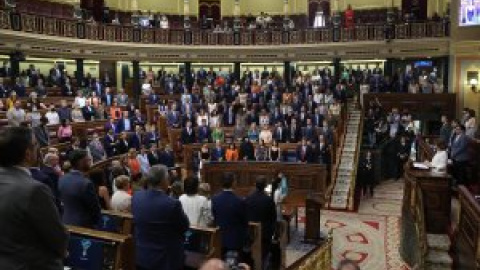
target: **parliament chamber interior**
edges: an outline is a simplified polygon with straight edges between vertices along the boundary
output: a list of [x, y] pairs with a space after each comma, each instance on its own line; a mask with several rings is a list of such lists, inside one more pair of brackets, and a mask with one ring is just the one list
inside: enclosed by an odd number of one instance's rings
[[480, 269], [480, 133], [475, 115], [480, 112], [480, 0], [74, 0], [0, 0], [0, 270], [191, 270], [253, 269], [258, 270], [349, 270]]

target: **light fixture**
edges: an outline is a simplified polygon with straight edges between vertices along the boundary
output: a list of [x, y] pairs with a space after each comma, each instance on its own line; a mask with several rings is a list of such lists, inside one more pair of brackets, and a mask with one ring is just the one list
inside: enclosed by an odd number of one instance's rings
[[475, 93], [480, 93], [477, 88], [478, 83], [478, 79], [474, 78], [473, 78], [471, 79], [470, 79], [469, 83], [471, 87], [471, 91]]

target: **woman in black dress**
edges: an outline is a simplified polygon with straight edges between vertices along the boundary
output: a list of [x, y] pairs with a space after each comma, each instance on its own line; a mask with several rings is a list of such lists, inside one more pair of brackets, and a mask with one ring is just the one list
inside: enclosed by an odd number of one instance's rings
[[270, 161], [280, 161], [281, 159], [281, 151], [277, 141], [273, 139], [272, 144], [269, 149], [269, 155]]
[[374, 192], [374, 188], [376, 183], [375, 179], [374, 166], [373, 156], [370, 150], [367, 150], [365, 156], [361, 161], [359, 165], [359, 177], [360, 183], [362, 190], [362, 196], [365, 197], [369, 197], [367, 196], [373, 197]]

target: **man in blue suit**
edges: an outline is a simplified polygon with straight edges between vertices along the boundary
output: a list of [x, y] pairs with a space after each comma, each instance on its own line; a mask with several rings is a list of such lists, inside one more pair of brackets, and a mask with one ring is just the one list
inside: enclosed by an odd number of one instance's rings
[[119, 133], [123, 132], [124, 131], [130, 132], [134, 130], [134, 128], [133, 121], [128, 117], [128, 113], [126, 110], [124, 113], [123, 111], [123, 116], [122, 118], [118, 120], [116, 127], [116, 132]]
[[224, 159], [225, 153], [224, 149], [223, 149], [220, 141], [218, 140], [217, 139], [216, 144], [215, 148], [212, 151], [211, 160], [214, 161], [223, 161]]
[[230, 251], [237, 252], [240, 254], [240, 260], [243, 261], [246, 259], [243, 253], [243, 249], [247, 243], [248, 233], [248, 222], [246, 205], [245, 201], [234, 194], [233, 189], [235, 182], [233, 174], [228, 173], [223, 176], [223, 190], [212, 198], [212, 212], [216, 226], [219, 226], [222, 237], [222, 245], [224, 254]]
[[137, 270], [179, 270], [184, 268], [184, 235], [189, 227], [189, 221], [183, 210], [180, 202], [170, 197], [166, 193], [169, 185], [168, 170], [164, 165], [154, 165], [146, 176], [150, 189], [142, 190], [135, 193], [132, 200], [132, 211], [135, 228], [136, 260]]
[[92, 182], [87, 178], [85, 176], [90, 167], [90, 159], [86, 150], [77, 149], [72, 151], [70, 154], [70, 162], [72, 166], [72, 170], [67, 174], [62, 177], [59, 181], [59, 185], [60, 197], [64, 207], [63, 220], [65, 224], [83, 227], [94, 228], [99, 222], [101, 214], [101, 210], [97, 193]]
[[201, 143], [208, 142], [210, 138], [211, 132], [210, 128], [208, 127], [205, 119], [203, 119], [201, 124], [202, 125], [198, 127], [197, 137], [198, 135], [198, 142]]
[[461, 125], [457, 125], [454, 130], [455, 134], [451, 144], [450, 155], [453, 162], [452, 171], [452, 177], [456, 180], [458, 184], [468, 184], [468, 178], [467, 167], [470, 160], [469, 149], [469, 139], [465, 133], [465, 126]]

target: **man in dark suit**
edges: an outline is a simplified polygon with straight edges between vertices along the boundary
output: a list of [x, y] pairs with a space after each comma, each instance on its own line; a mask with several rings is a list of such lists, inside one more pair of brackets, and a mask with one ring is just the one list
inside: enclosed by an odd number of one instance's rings
[[48, 120], [47, 118], [43, 116], [40, 120], [40, 125], [36, 127], [33, 128], [33, 131], [37, 141], [40, 147], [44, 147], [48, 145], [49, 143], [49, 134], [48, 130], [46, 126], [48, 122]]
[[212, 149], [211, 154], [211, 160], [214, 161], [223, 161], [225, 157], [225, 153], [224, 149], [223, 149], [220, 141], [216, 141], [216, 146]]
[[142, 126], [136, 126], [135, 128], [135, 132], [136, 133], [132, 134], [130, 141], [130, 148], [135, 148], [137, 151], [141, 149], [140, 148], [144, 143], [144, 135], [143, 131]]
[[117, 155], [126, 154], [131, 147], [129, 142], [128, 139], [128, 135], [126, 132], [122, 132], [117, 140], [115, 144], [115, 154]]
[[87, 151], [79, 149], [77, 150], [73, 150], [69, 158], [72, 166], [72, 170], [61, 178], [59, 182], [59, 187], [61, 199], [64, 205], [64, 209], [63, 220], [65, 224], [83, 227], [94, 228], [98, 223], [100, 221], [101, 211], [97, 192], [92, 182], [83, 175], [88, 172], [90, 165], [90, 160]]
[[133, 121], [128, 117], [128, 113], [126, 110], [123, 114], [122, 118], [118, 120], [116, 127], [116, 132], [119, 133], [125, 131], [133, 131], [134, 129]]
[[146, 179], [150, 187], [149, 189], [136, 192], [132, 199], [132, 212], [135, 225], [135, 230], [136, 260], [137, 270], [179, 270], [184, 269], [184, 235], [189, 227], [189, 221], [183, 210], [180, 202], [172, 198], [166, 193], [169, 187], [168, 170], [164, 165], [157, 165], [152, 167], [146, 177]]
[[25, 269], [58, 270], [63, 269], [63, 260], [67, 246], [67, 232], [62, 223], [51, 192], [47, 186], [32, 179], [30, 171], [25, 167], [35, 163], [37, 159], [38, 147], [32, 132], [29, 128], [21, 127], [10, 127], [0, 130], [0, 226], [2, 233], [0, 239], [0, 269]]
[[114, 97], [112, 93], [111, 94], [111, 90], [108, 86], [105, 90], [105, 95], [104, 93], [101, 97], [103, 103], [107, 106], [112, 106], [112, 105], [114, 101]]
[[273, 134], [273, 138], [279, 143], [285, 143], [287, 140], [287, 132], [283, 126], [282, 122], [278, 122], [275, 124], [275, 128]]
[[297, 125], [296, 120], [294, 117], [291, 122], [290, 126], [288, 129], [288, 133], [287, 142], [292, 143], [296, 143], [300, 140], [301, 136], [301, 128]]
[[82, 113], [83, 116], [86, 121], [90, 121], [94, 120], [96, 113], [95, 109], [90, 103], [88, 99], [85, 103], [85, 106], [81, 109]]
[[253, 222], [258, 222], [261, 224], [262, 234], [262, 258], [263, 264], [265, 264], [267, 256], [270, 250], [272, 242], [272, 238], [274, 233], [274, 229], [276, 224], [276, 211], [275, 204], [272, 198], [265, 193], [266, 181], [266, 177], [259, 177], [256, 181], [256, 190], [246, 198], [247, 212], [248, 221]]
[[192, 122], [187, 120], [185, 128], [182, 129], [181, 136], [181, 140], [182, 144], [191, 144], [196, 142], [196, 139], [195, 132], [192, 127]]
[[234, 126], [236, 121], [236, 115], [234, 109], [234, 108], [232, 105], [228, 106], [228, 107], [223, 115], [223, 122], [225, 126]]
[[231, 251], [236, 252], [240, 255], [240, 260], [245, 260], [245, 254], [243, 254], [243, 249], [247, 243], [248, 233], [248, 222], [246, 205], [244, 200], [234, 194], [233, 190], [235, 182], [234, 175], [229, 173], [228, 173], [223, 176], [223, 190], [212, 198], [212, 212], [216, 226], [219, 226], [222, 237], [222, 251], [224, 254]]
[[103, 145], [105, 152], [108, 158], [114, 155], [115, 155], [115, 137], [112, 129], [107, 129], [107, 133], [103, 139]]
[[16, 81], [15, 85], [13, 87], [13, 91], [15, 91], [18, 97], [27, 97], [26, 90], [25, 86], [21, 83], [20, 78], [17, 78]]
[[88, 147], [89, 150], [92, 158], [92, 162], [95, 163], [105, 159], [107, 155], [103, 145], [99, 138], [98, 134], [94, 133], [92, 136], [92, 140], [89, 142]]
[[209, 127], [207, 126], [206, 121], [207, 120], [202, 120], [201, 126], [198, 127], [198, 142], [201, 143], [208, 142], [210, 139], [211, 131]]
[[455, 128], [455, 136], [452, 142], [450, 152], [450, 156], [453, 162], [452, 171], [452, 177], [456, 180], [458, 184], [468, 184], [469, 180], [467, 169], [468, 164], [470, 160], [469, 145], [469, 139], [465, 133], [465, 126], [461, 125], [457, 125]]
[[156, 145], [152, 145], [147, 155], [148, 160], [150, 165], [153, 166], [159, 164], [159, 155], [157, 150], [157, 146]]
[[316, 134], [316, 130], [314, 126], [313, 127], [312, 122], [310, 118], [308, 118], [307, 121], [306, 125], [303, 129], [303, 137], [307, 139], [308, 141], [312, 141], [316, 140], [317, 135]]
[[63, 209], [60, 198], [60, 193], [58, 188], [58, 184], [61, 172], [61, 171], [56, 169], [56, 168], [59, 164], [59, 157], [57, 154], [51, 153], [47, 153], [44, 158], [43, 161], [43, 166], [39, 169], [48, 177], [49, 177], [54, 187], [50, 187], [55, 200], [55, 203], [60, 213], [63, 213]]
[[448, 118], [446, 115], [442, 115], [441, 118], [442, 125], [439, 132], [440, 138], [446, 143], [448, 143], [451, 135], [452, 133], [452, 127]]
[[296, 151], [297, 161], [305, 163], [306, 162], [310, 160], [311, 160], [312, 151], [310, 146], [307, 144], [307, 140], [304, 138], [303, 140], [302, 138], [301, 144], [298, 146]]
[[174, 168], [175, 166], [175, 160], [173, 152], [169, 145], [164, 146], [166, 147], [162, 147], [158, 153], [158, 158], [159, 164], [162, 164], [168, 167], [169, 168]]
[[181, 120], [179, 112], [176, 109], [176, 103], [172, 104], [172, 108], [167, 113], [167, 123], [169, 127], [174, 128], [179, 128], [181, 123]]

